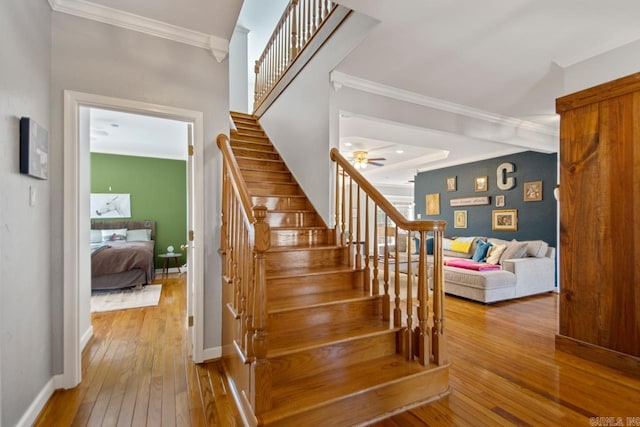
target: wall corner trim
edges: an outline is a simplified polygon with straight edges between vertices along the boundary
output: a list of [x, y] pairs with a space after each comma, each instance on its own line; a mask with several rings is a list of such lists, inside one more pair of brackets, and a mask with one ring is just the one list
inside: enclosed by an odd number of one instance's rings
[[52, 10], [132, 30], [205, 49], [210, 50], [217, 61], [222, 62], [228, 54], [229, 48], [229, 40], [174, 25], [153, 19], [89, 2], [85, 0], [48, 0]]

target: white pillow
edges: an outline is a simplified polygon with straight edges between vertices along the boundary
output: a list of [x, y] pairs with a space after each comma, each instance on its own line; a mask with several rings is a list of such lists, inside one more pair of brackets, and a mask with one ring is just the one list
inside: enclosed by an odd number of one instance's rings
[[109, 229], [101, 230], [102, 242], [126, 241], [127, 233], [127, 228], [123, 229]]
[[102, 241], [102, 235], [101, 230], [93, 229], [91, 229], [90, 234], [90, 239], [91, 243], [101, 243]]
[[507, 246], [506, 244], [493, 244], [489, 249], [487, 253], [486, 263], [496, 265], [500, 262], [500, 259], [505, 250]]
[[137, 229], [135, 230], [127, 230], [127, 234], [126, 239], [128, 241], [150, 241], [151, 239], [151, 230], [149, 229]]

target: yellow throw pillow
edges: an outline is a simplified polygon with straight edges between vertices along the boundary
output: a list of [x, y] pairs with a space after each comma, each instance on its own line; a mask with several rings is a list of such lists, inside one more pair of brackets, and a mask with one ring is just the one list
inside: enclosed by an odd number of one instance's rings
[[474, 240], [474, 238], [473, 237], [469, 238], [464, 238], [460, 237], [454, 240], [453, 241], [451, 247], [451, 251], [466, 253], [469, 253]]

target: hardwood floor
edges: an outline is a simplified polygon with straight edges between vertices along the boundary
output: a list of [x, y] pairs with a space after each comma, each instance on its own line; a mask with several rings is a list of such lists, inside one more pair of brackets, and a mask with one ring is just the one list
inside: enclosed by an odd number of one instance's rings
[[157, 307], [142, 308], [113, 312], [95, 313], [91, 316], [95, 334], [82, 353], [82, 383], [74, 389], [55, 392], [35, 424], [41, 426], [236, 426], [242, 425], [231, 399], [219, 362], [197, 365], [191, 362], [190, 346], [186, 332], [186, 275], [164, 279], [160, 302]]
[[[640, 379], [627, 376], [622, 373], [555, 350], [554, 337], [557, 327], [557, 295], [545, 295], [487, 306], [451, 297], [446, 298], [446, 325], [449, 336], [451, 394], [440, 401], [412, 409], [376, 423], [376, 427], [417, 426], [449, 426], [510, 425], [533, 426], [551, 425], [568, 426], [589, 426], [591, 417], [622, 417], [623, 425], [640, 424]], [[35, 425], [46, 426], [122, 425], [240, 426], [241, 422], [233, 404], [218, 361], [196, 366], [190, 362], [185, 323], [185, 282], [183, 276], [166, 281], [159, 307], [95, 314], [93, 318], [94, 336], [83, 353], [83, 382], [75, 389], [55, 392]]]

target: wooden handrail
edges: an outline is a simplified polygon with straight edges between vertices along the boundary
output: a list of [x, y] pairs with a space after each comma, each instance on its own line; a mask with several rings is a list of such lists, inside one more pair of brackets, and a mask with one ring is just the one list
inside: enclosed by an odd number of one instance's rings
[[[330, 157], [336, 164], [335, 203], [335, 234], [337, 243], [348, 248], [348, 263], [359, 271], [363, 271], [363, 289], [375, 297], [380, 292], [379, 261], [383, 263], [382, 320], [390, 320], [393, 309], [393, 325], [400, 330], [397, 352], [403, 354], [407, 360], [417, 359], [422, 366], [432, 363], [443, 365], [448, 363], [447, 342], [444, 326], [444, 298], [442, 241], [447, 221], [435, 220], [408, 220], [371, 184], [361, 175], [359, 171], [334, 148], [330, 152]], [[402, 320], [400, 273], [400, 258], [399, 243], [406, 238], [406, 271], [406, 297], [405, 320]], [[433, 288], [433, 300], [429, 296], [429, 269], [425, 243], [429, 232], [433, 234], [432, 278]], [[389, 263], [395, 258], [394, 305], [392, 310], [389, 280]], [[369, 229], [369, 203], [373, 205], [373, 218], [378, 218], [379, 209], [384, 215], [384, 223], [376, 222], [372, 235]], [[417, 318], [414, 322], [414, 263], [417, 263]], [[413, 261], [415, 253], [410, 244], [411, 236], [414, 232], [419, 236], [418, 259]], [[390, 254], [389, 244], [391, 237], [389, 231], [389, 220], [396, 224], [392, 235], [396, 253]], [[364, 212], [365, 231], [361, 234], [361, 218]], [[361, 210], [361, 192], [365, 198], [365, 210]], [[364, 245], [364, 267], [360, 245]], [[380, 227], [385, 227], [381, 237], [378, 231]], [[369, 255], [369, 246], [373, 247], [373, 256]], [[400, 229], [407, 231], [403, 235], [399, 234]], [[378, 249], [384, 249], [381, 255]], [[433, 320], [429, 321], [430, 313]]]
[[254, 110], [256, 110], [267, 97], [313, 38], [339, 4], [329, 0], [291, 0], [284, 11], [258, 60], [255, 61], [254, 70], [256, 76], [254, 88]]
[[336, 148], [332, 148], [330, 152], [330, 158], [342, 167], [347, 173], [369, 196], [389, 217], [399, 228], [411, 231], [444, 231], [446, 227], [446, 221], [436, 220], [437, 221], [423, 220], [407, 220], [389, 201], [352, 166], [350, 162], [343, 157]]
[[233, 155], [228, 137], [224, 134], [219, 134], [216, 141], [219, 148], [224, 158], [228, 165], [229, 171], [233, 177], [231, 183], [239, 197], [243, 207], [243, 211], [249, 224], [255, 224], [255, 219], [253, 215], [253, 207], [249, 193], [234, 155]]
[[270, 410], [272, 404], [271, 389], [271, 365], [267, 358], [268, 344], [268, 324], [266, 278], [266, 252], [270, 247], [270, 227], [267, 221], [267, 206], [253, 206], [250, 194], [226, 135], [220, 134], [216, 140], [223, 157], [221, 240], [220, 252], [222, 256], [223, 276], [223, 286], [232, 286], [230, 292], [234, 299], [226, 305], [237, 322], [236, 328], [231, 328], [233, 344], [242, 362], [250, 365], [254, 385], [251, 390], [248, 397], [256, 415]]

